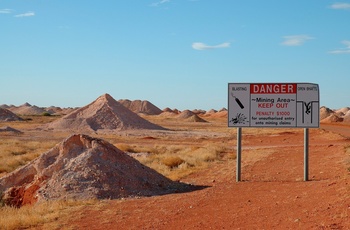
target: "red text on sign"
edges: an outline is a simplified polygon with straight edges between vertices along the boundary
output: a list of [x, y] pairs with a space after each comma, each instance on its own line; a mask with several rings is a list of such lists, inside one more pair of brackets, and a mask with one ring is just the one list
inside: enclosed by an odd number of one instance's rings
[[295, 84], [251, 84], [250, 86], [250, 90], [251, 94], [296, 94], [297, 85]]
[[274, 104], [272, 103], [258, 103], [258, 108], [269, 108], [273, 107]]

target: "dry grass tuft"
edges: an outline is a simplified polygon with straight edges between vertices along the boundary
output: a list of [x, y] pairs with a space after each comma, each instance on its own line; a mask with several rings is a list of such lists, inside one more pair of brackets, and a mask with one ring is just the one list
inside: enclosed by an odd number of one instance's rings
[[115, 146], [122, 151], [130, 153], [135, 153], [138, 151], [136, 151], [134, 146], [128, 145], [129, 144], [119, 143], [121, 144], [116, 144]]
[[9, 140], [1, 139], [0, 142], [0, 173], [6, 173], [10, 172], [34, 159], [44, 152], [53, 147], [57, 142], [51, 141], [47, 141], [43, 142], [39, 141], [22, 141], [14, 139]]
[[[167, 145], [157, 145], [151, 148], [148, 156], [144, 157], [134, 157], [142, 163], [164, 175], [174, 180], [178, 180], [198, 170], [208, 167], [209, 163], [214, 161], [221, 160], [227, 152], [227, 148], [221, 145], [208, 144], [208, 145], [202, 147], [196, 146], [189, 146]], [[147, 152], [141, 147], [137, 148], [143, 152]]]
[[172, 169], [173, 168], [177, 167], [186, 161], [184, 161], [184, 160], [177, 156], [168, 156], [170, 157], [166, 157], [161, 160], [161, 163]]
[[[17, 208], [6, 206], [0, 208], [0, 229], [12, 230], [17, 229], [24, 229], [36, 227], [44, 224], [56, 221], [72, 209], [83, 206], [92, 205], [96, 204], [98, 202], [95, 200], [77, 201], [69, 200], [67, 201], [55, 201], [39, 203], [33, 206], [25, 206], [19, 209]], [[64, 226], [51, 227], [54, 229], [59, 229]]]
[[344, 149], [345, 153], [350, 154], [350, 145], [346, 145], [345, 147], [344, 145]]

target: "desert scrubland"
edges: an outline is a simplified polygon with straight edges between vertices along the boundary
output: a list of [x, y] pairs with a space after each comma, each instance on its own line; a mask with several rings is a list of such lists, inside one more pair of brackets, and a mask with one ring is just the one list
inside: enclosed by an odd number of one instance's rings
[[227, 128], [227, 111], [223, 109], [219, 111], [188, 110], [180, 111], [168, 108], [161, 110], [148, 101], [116, 100], [106, 93], [89, 104], [79, 108], [40, 108], [27, 103], [21, 106], [2, 105], [0, 128], [0, 189], [2, 194], [0, 208], [0, 229], [208, 229], [350, 229], [350, 187], [349, 183], [350, 159], [350, 126], [348, 122], [349, 108], [334, 110], [324, 107], [320, 109], [321, 126], [317, 129], [310, 129], [310, 162], [309, 181], [303, 181], [303, 130], [287, 128], [247, 128], [243, 130], [242, 181], [236, 183], [236, 128]]

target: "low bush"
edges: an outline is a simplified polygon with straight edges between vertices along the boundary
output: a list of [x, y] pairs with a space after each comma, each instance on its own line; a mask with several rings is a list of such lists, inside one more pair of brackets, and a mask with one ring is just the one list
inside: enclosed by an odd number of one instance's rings
[[173, 168], [177, 167], [185, 162], [184, 160], [177, 156], [170, 156], [163, 158], [161, 161], [161, 163], [172, 169]]
[[44, 112], [43, 114], [42, 112], [42, 116], [50, 116], [52, 115], [48, 112]]

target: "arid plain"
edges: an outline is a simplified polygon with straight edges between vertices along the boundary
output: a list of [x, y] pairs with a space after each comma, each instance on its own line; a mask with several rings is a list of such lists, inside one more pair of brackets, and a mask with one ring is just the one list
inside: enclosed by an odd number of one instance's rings
[[[0, 228], [6, 229], [207, 229], [350, 229], [350, 144], [350, 126], [346, 121], [345, 108], [342, 113], [322, 107], [320, 113], [322, 121], [320, 128], [310, 130], [310, 156], [309, 181], [303, 181], [303, 129], [267, 128], [254, 129], [250, 128], [243, 129], [242, 182], [236, 182], [236, 128], [227, 128], [227, 111], [181, 111], [166, 109], [155, 114], [135, 110], [150, 107], [139, 101], [137, 107], [128, 100], [125, 105], [139, 117], [118, 110], [118, 105], [108, 95], [104, 95], [74, 114], [73, 109], [66, 114], [43, 114], [46, 110], [40, 115], [25, 115], [17, 113], [24, 120], [18, 121], [1, 121], [0, 128], [4, 127], [0, 133], [0, 176], [2, 181], [17, 169], [26, 165], [50, 151], [72, 135], [80, 133], [104, 140], [139, 162], [176, 183], [187, 185], [188, 189], [174, 189], [160, 193], [156, 189], [154, 194], [150, 193], [145, 196], [123, 187], [123, 193], [111, 198], [68, 199], [36, 200], [36, 196], [26, 203], [20, 203], [21, 208], [14, 208], [7, 205], [2, 200]], [[36, 181], [32, 179], [23, 188], [32, 183], [38, 185], [37, 190], [48, 192], [43, 184], [54, 182]], [[135, 177], [129, 176], [127, 184], [142, 183]], [[121, 188], [117, 185], [108, 187], [109, 191]], [[119, 113], [117, 117], [109, 115], [110, 110]], [[101, 117], [97, 111], [102, 111], [106, 115]], [[100, 179], [94, 178], [94, 186]], [[102, 187], [107, 191], [105, 180]], [[134, 127], [135, 122], [143, 127]], [[68, 170], [61, 165], [60, 170]], [[76, 129], [77, 120], [81, 120]], [[132, 125], [128, 123], [131, 117]], [[121, 119], [122, 126], [118, 126]]]

